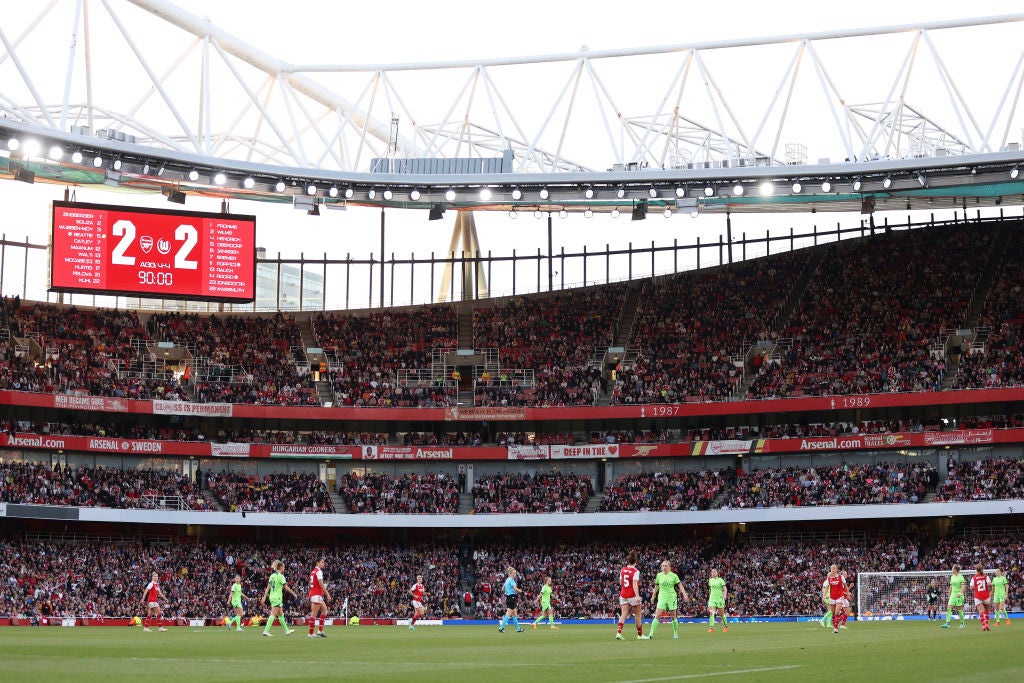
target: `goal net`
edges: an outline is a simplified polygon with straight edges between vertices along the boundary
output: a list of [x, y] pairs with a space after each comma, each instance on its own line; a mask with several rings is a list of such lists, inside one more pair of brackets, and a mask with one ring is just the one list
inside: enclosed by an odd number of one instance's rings
[[[866, 572], [859, 573], [857, 577], [857, 617], [890, 617], [924, 615], [927, 611], [927, 589], [933, 581], [939, 594], [937, 609], [944, 613], [949, 597], [949, 579], [951, 571]], [[973, 609], [973, 596], [969, 579], [975, 572], [974, 568], [966, 567], [961, 572], [965, 580], [965, 610]], [[995, 569], [986, 569], [985, 573], [991, 578], [995, 574]]]

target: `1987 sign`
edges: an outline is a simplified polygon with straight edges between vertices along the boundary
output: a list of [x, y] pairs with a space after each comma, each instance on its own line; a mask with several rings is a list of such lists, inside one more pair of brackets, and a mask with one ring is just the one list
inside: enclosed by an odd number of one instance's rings
[[56, 291], [135, 295], [242, 303], [253, 301], [255, 296], [255, 216], [176, 211], [62, 202], [53, 204], [51, 274], [51, 289]]

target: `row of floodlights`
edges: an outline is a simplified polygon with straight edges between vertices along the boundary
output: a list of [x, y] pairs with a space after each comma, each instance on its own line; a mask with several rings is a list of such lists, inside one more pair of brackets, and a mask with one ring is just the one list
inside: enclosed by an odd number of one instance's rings
[[[23, 144], [17, 137], [11, 137], [7, 143], [8, 151], [19, 152], [28, 157], [40, 156], [41, 150], [40, 143], [34, 138], [26, 139]], [[352, 187], [330, 186], [325, 193], [332, 198], [354, 199], [357, 191]], [[773, 195], [777, 189], [773, 180], [764, 180], [758, 186], [758, 193], [763, 196]], [[47, 152], [47, 157], [54, 161], [63, 161], [66, 153], [62, 146], [54, 144]], [[144, 163], [141, 170], [144, 175], [163, 175], [166, 166]], [[599, 192], [592, 185], [581, 189], [582, 198], [588, 200], [597, 198]], [[211, 177], [215, 185], [222, 186], [228, 182], [228, 174], [220, 170]], [[479, 189], [477, 197], [481, 201], [491, 201], [493, 194], [490, 188], [484, 187]], [[240, 183], [242, 188], [251, 190], [257, 185], [253, 176], [245, 176]], [[706, 198], [714, 196], [718, 190], [715, 185], [707, 184], [700, 190]], [[552, 196], [549, 187], [540, 187], [537, 191], [537, 197], [544, 202]], [[524, 200], [525, 191], [514, 186], [511, 191], [511, 200], [516, 201]], [[70, 154], [70, 162], [81, 165], [85, 160], [83, 153], [77, 150]], [[107, 162], [101, 154], [96, 154], [91, 161], [94, 168], [103, 168]], [[121, 171], [123, 161], [115, 156], [109, 160], [109, 168], [115, 171]], [[736, 183], [731, 188], [732, 196], [741, 196], [746, 192], [744, 184]], [[187, 172], [186, 176], [190, 182], [199, 182], [200, 170], [193, 168]], [[316, 196], [321, 189], [314, 183], [305, 185], [306, 195]], [[826, 178], [820, 185], [821, 192], [828, 193], [834, 189], [834, 183]], [[419, 201], [422, 196], [421, 190], [414, 188], [407, 193], [410, 201]], [[689, 192], [686, 186], [677, 186], [674, 191], [676, 198], [685, 198]], [[283, 193], [289, 188], [285, 180], [277, 180], [274, 186], [275, 191]], [[852, 185], [853, 192], [859, 192], [863, 188], [864, 180], [855, 176]], [[800, 194], [804, 189], [804, 184], [795, 180], [790, 187], [793, 194]], [[625, 199], [628, 191], [624, 185], [615, 189], [615, 199]], [[448, 189], [443, 196], [447, 202], [454, 202], [458, 195], [454, 189]], [[887, 190], [891, 188], [894, 179], [890, 174], [882, 179], [881, 188]], [[392, 201], [395, 193], [389, 188], [379, 192], [385, 201]], [[654, 200], [660, 196], [660, 190], [652, 185], [647, 191], [649, 197]], [[377, 199], [377, 188], [370, 188], [364, 191], [367, 200]], [[922, 173], [916, 173], [915, 178], [921, 187], [927, 186], [927, 177]], [[1020, 167], [1015, 165], [1009, 172], [1009, 177], [1014, 180], [1019, 177]]]

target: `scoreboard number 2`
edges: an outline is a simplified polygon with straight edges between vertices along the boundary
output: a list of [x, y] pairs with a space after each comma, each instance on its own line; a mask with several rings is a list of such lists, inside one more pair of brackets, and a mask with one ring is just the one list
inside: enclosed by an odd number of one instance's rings
[[[122, 219], [115, 222], [111, 229], [113, 235], [120, 238], [111, 253], [111, 265], [135, 266], [136, 262], [135, 256], [129, 256], [125, 253], [134, 243], [136, 235], [136, 227], [132, 221], [126, 219]], [[183, 270], [198, 270], [198, 261], [188, 258], [198, 243], [198, 232], [194, 226], [186, 224], [181, 224], [176, 229], [174, 235], [175, 240], [182, 243], [174, 257], [174, 267]]]

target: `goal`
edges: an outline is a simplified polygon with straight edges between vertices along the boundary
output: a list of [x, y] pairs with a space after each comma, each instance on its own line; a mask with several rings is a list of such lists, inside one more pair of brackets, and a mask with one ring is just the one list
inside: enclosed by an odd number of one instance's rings
[[[939, 593], [938, 609], [944, 613], [948, 601], [950, 571], [861, 572], [857, 577], [857, 618], [873, 617], [892, 618], [927, 614], [926, 592], [930, 583], [934, 581]], [[969, 579], [975, 572], [974, 568], [966, 567], [961, 572], [965, 580], [965, 609], [973, 609], [973, 596]], [[985, 573], [992, 578], [995, 569], [986, 569]]]

